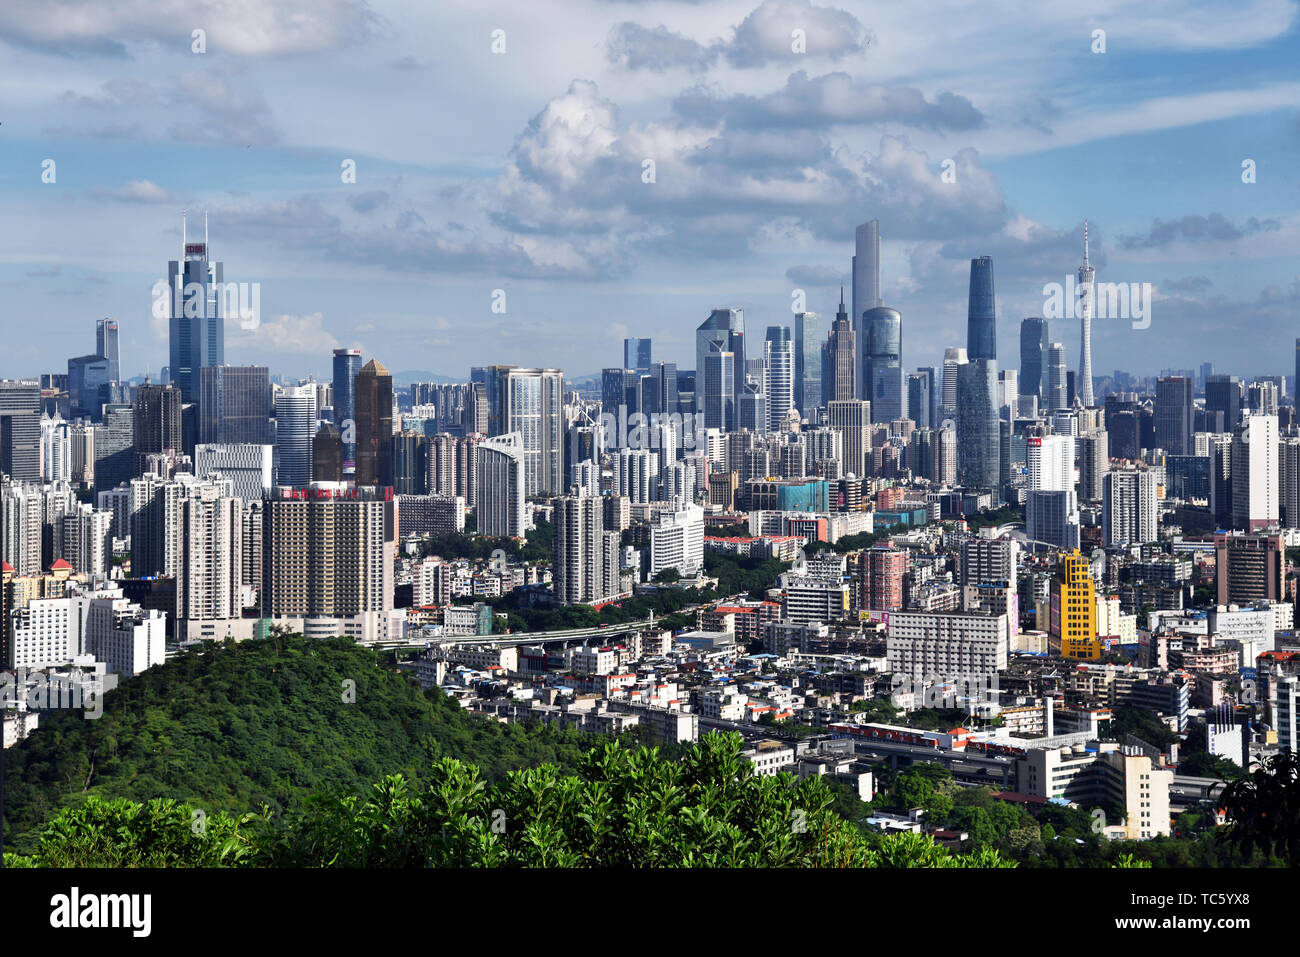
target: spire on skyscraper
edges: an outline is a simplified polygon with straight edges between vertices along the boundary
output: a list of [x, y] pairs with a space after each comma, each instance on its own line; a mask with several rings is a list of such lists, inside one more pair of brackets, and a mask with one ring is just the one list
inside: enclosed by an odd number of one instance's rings
[[1081, 327], [1080, 365], [1077, 388], [1079, 400], [1084, 407], [1093, 406], [1094, 400], [1091, 367], [1091, 327], [1093, 312], [1095, 271], [1089, 260], [1089, 225], [1085, 218], [1084, 225], [1084, 259], [1077, 272], [1079, 305], [1078, 311]]

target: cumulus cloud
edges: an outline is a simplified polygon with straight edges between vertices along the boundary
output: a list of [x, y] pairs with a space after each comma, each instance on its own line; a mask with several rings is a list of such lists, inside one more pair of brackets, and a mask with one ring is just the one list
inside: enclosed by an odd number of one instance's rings
[[965, 97], [944, 91], [931, 100], [917, 88], [874, 84], [856, 84], [847, 73], [837, 72], [811, 78], [802, 70], [791, 75], [782, 90], [759, 97], [744, 95], [727, 97], [708, 87], [698, 86], [683, 93], [674, 102], [674, 108], [680, 115], [701, 122], [726, 122], [729, 128], [776, 128], [821, 129], [835, 125], [891, 122], [923, 128], [963, 131], [982, 127], [985, 122], [983, 114]]
[[1220, 213], [1213, 213], [1208, 216], [1188, 215], [1172, 220], [1155, 219], [1146, 235], [1130, 235], [1122, 238], [1122, 246], [1127, 249], [1164, 247], [1176, 242], [1199, 242], [1232, 241], [1263, 232], [1279, 230], [1282, 224], [1277, 220], [1251, 217], [1238, 226]]
[[794, 52], [792, 35], [796, 29], [804, 32], [807, 56], [823, 56], [836, 59], [864, 52], [870, 40], [870, 34], [858, 19], [846, 11], [831, 7], [814, 5], [810, 0], [765, 0], [736, 27], [734, 36], [725, 48], [725, 56], [732, 65], [738, 67], [759, 67], [771, 62], [788, 62], [804, 54]]
[[304, 315], [281, 314], [273, 317], [263, 317], [255, 328], [247, 329], [237, 322], [226, 322], [226, 334], [231, 348], [253, 348], [262, 351], [284, 354], [307, 355], [318, 354], [342, 347], [336, 337], [325, 328], [323, 313], [317, 312]]
[[707, 47], [688, 37], [671, 31], [662, 25], [652, 29], [632, 22], [623, 22], [613, 26], [606, 43], [607, 57], [610, 62], [632, 70], [649, 70], [659, 72], [676, 68], [697, 72], [707, 70], [717, 59], [719, 51], [717, 47]]
[[785, 274], [793, 283], [803, 286], [833, 286], [842, 284], [847, 286], [850, 282], [850, 273], [842, 267], [823, 265], [797, 265], [787, 269]]

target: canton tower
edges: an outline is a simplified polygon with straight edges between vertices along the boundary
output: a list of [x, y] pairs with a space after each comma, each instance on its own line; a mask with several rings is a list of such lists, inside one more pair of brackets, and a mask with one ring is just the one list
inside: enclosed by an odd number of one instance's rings
[[1094, 404], [1093, 383], [1091, 369], [1091, 327], [1093, 315], [1094, 289], [1094, 269], [1089, 263], [1088, 221], [1084, 221], [1084, 259], [1077, 272], [1078, 288], [1078, 305], [1077, 312], [1081, 322], [1081, 339], [1078, 396], [1083, 407], [1090, 407]]

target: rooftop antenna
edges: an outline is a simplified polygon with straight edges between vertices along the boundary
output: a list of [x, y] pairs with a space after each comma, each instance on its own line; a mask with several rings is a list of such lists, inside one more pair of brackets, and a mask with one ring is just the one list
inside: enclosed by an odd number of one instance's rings
[[187, 238], [186, 226], [187, 220], [187, 210], [183, 209], [182, 212], [182, 262], [185, 257]]
[[[206, 209], [205, 210], [204, 218], [205, 216], [205, 238], [204, 242], [205, 252], [206, 254], [208, 243], [208, 213]], [[1085, 263], [1087, 258], [1086, 251], [1086, 220], [1085, 223]]]

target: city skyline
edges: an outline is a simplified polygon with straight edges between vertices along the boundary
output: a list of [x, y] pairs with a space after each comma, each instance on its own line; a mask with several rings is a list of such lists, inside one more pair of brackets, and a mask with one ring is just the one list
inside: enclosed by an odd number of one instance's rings
[[[434, 29], [423, 11], [385, 10], [381, 29], [360, 3], [311, 12], [312, 31], [209, 29], [205, 53], [193, 53], [189, 27], [139, 19], [139, 39], [124, 39], [106, 25], [62, 26], [52, 14], [0, 20], [0, 39], [24, 80], [3, 129], [12, 153], [3, 212], [32, 226], [0, 247], [10, 317], [40, 314], [46, 334], [8, 352], [0, 376], [61, 368], [64, 356], [85, 354], [83, 324], [110, 316], [118, 322], [124, 377], [158, 371], [167, 360], [148, 295], [180, 241], [180, 210], [209, 211], [213, 259], [225, 262], [228, 281], [260, 283], [263, 311], [257, 328], [227, 328], [228, 361], [328, 379], [333, 348], [410, 357], [395, 373], [421, 370], [462, 380], [485, 339], [500, 345], [494, 362], [561, 367], [573, 376], [598, 375], [628, 337], [654, 337], [658, 356], [689, 369], [693, 329], [711, 308], [740, 306], [754, 328], [793, 324], [792, 292], [804, 290], [807, 311], [833, 316], [841, 282], [851, 286], [856, 227], [877, 219], [882, 240], [879, 293], [906, 325], [904, 368], [939, 365], [944, 349], [964, 341], [964, 263], [988, 254], [998, 266], [1000, 339], [1012, 342], [1023, 317], [1043, 314], [1043, 285], [1073, 276], [1088, 218], [1092, 261], [1105, 281], [1152, 284], [1157, 295], [1149, 330], [1098, 317], [1093, 324], [1093, 368], [1103, 376], [1135, 354], [1159, 356], [1139, 374], [1195, 364], [1194, 345], [1230, 316], [1236, 331], [1215, 362], [1245, 375], [1283, 372], [1280, 354], [1300, 301], [1295, 268], [1283, 255], [1300, 231], [1288, 162], [1299, 134], [1286, 64], [1297, 48], [1295, 3], [1254, 3], [1252, 14], [1181, 4], [1139, 22], [1116, 9], [1089, 18], [1035, 10], [1018, 23], [995, 11], [924, 37], [907, 31], [902, 12], [781, 0], [701, 6], [593, 3], [572, 6], [563, 21], [583, 53], [562, 59], [541, 15], [486, 4], [482, 17], [498, 13], [506, 52], [493, 54], [493, 32], [463, 8], [443, 12], [436, 33], [451, 38], [443, 64], [418, 48]], [[475, 92], [428, 123], [369, 117], [372, 91], [387, 91], [396, 110], [416, 102], [422, 81], [457, 71]], [[959, 31], [981, 55], [926, 75], [912, 64]], [[1078, 321], [1054, 321], [1052, 334], [1077, 369]], [[810, 46], [797, 54], [779, 29], [789, 17], [810, 23]], [[162, 102], [190, 110], [186, 121], [143, 123]], [[301, 92], [329, 66], [324, 102], [303, 103]], [[509, 81], [511, 57], [535, 73], [526, 89]], [[405, 37], [376, 58], [385, 29]], [[1093, 52], [1097, 27], [1108, 30], [1107, 52]], [[55, 181], [42, 182], [45, 158], [55, 162]], [[505, 313], [492, 312], [496, 289], [505, 292]], [[292, 84], [278, 64], [294, 60]]]

